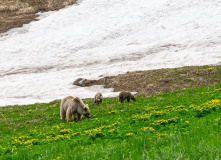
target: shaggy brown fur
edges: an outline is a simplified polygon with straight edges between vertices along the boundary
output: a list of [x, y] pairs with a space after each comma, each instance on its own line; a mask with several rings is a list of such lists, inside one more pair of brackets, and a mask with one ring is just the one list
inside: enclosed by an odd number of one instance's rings
[[68, 119], [67, 120], [67, 122], [71, 122], [71, 117], [73, 114], [74, 121], [77, 122], [80, 120], [84, 114], [87, 118], [91, 118], [90, 111], [90, 110], [87, 104], [84, 104], [82, 100], [81, 99], [77, 97], [75, 98], [71, 96], [67, 96], [69, 97], [65, 97], [61, 102], [60, 107], [60, 115], [62, 120]]
[[95, 106], [97, 103], [97, 105], [101, 105], [103, 101], [103, 97], [101, 93], [97, 93], [95, 96], [94, 101]]
[[129, 103], [131, 98], [133, 101], [137, 101], [136, 100], [135, 96], [131, 94], [131, 93], [126, 91], [122, 91], [121, 93], [120, 91], [119, 98], [119, 102], [123, 103], [126, 98]]

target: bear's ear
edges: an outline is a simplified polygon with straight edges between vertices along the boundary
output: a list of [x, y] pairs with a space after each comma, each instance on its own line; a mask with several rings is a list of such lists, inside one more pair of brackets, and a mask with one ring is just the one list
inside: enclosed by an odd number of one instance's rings
[[84, 107], [83, 110], [86, 111], [87, 111], [87, 107]]
[[77, 98], [74, 98], [75, 103], [76, 102], [80, 102], [80, 98], [79, 97], [75, 97]]

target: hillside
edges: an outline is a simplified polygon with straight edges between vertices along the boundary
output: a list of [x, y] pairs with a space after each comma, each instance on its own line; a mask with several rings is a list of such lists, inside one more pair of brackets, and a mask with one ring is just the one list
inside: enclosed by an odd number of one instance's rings
[[213, 86], [206, 85], [194, 89], [190, 88], [180, 91], [165, 93], [160, 93], [154, 96], [148, 98], [141, 96], [137, 96], [137, 101], [119, 103], [117, 98], [105, 98], [101, 106], [93, 105], [93, 99], [84, 99], [83, 102], [89, 104], [92, 118], [88, 119], [85, 117], [79, 122], [74, 122], [68, 123], [60, 119], [59, 110], [59, 102], [55, 101], [47, 104], [35, 104], [31, 105], [2, 107], [0, 109], [0, 159], [4, 160], [9, 159], [60, 159], [64, 160], [79, 159], [85, 160], [110, 159], [162, 159], [166, 160], [173, 159], [190, 159], [194, 160], [203, 159], [219, 159], [221, 156], [220, 140], [221, 118], [221, 102], [220, 95], [221, 82]]
[[76, 0], [61, 0], [63, 1], [57, 0], [2, 0], [0, 3], [0, 16], [1, 14], [0, 23], [0, 34], [17, 27], [22, 27], [23, 24], [26, 24], [31, 22], [32, 21], [36, 20], [37, 16], [36, 13], [40, 12], [44, 12], [56, 10], [60, 9], [68, 5], [72, 5], [72, 4], [76, 3]]
[[[59, 160], [119, 160], [138, 160], [142, 159], [159, 160], [184, 160], [188, 159], [195, 160], [221, 159], [221, 89], [220, 42], [220, 25], [221, 9], [218, 1], [194, 1], [190, 0], [164, 1], [159, 0], [151, 1], [141, 0], [139, 4], [137, 1], [123, 0], [109, 1], [85, 0], [81, 6], [71, 6], [59, 11], [40, 14], [40, 19], [35, 21], [37, 11], [43, 11], [56, 10], [77, 2], [73, 0], [9, 0], [0, 1], [0, 33], [7, 33], [0, 36], [0, 107], [0, 117], [0, 160], [7, 160]], [[67, 95], [78, 96], [90, 107], [91, 119], [87, 119], [84, 115], [81, 121], [69, 123], [60, 119], [60, 100]], [[122, 90], [135, 91], [137, 101], [119, 103], [117, 92]], [[104, 93], [104, 100], [101, 106], [94, 105], [93, 97], [97, 91]], [[10, 29], [21, 26], [26, 23], [25, 27], [6, 32]], [[112, 92], [111, 88], [117, 93], [113, 97], [108, 97]], [[104, 88], [95, 86], [103, 84]]]
[[[144, 94], [157, 93], [161, 91], [167, 91], [179, 89], [179, 84], [176, 86], [172, 84], [178, 79], [170, 79], [170, 73], [161, 73], [159, 82], [155, 76], [156, 84], [147, 83], [142, 81], [148, 79], [151, 74], [155, 75], [154, 70], [162, 69], [177, 68], [188, 66], [220, 65], [221, 61], [220, 54], [220, 37], [221, 1], [206, 1], [178, 0], [174, 1], [168, 0], [163, 1], [161, 0], [150, 1], [144, 0], [135, 1], [131, 0], [115, 0], [111, 1], [103, 0], [84, 0], [76, 5], [71, 5], [61, 9], [51, 12], [38, 13], [38, 20], [27, 24], [20, 28], [16, 28], [0, 35], [0, 106], [20, 104], [46, 103], [56, 99], [60, 99], [67, 95], [77, 95], [83, 98], [92, 98], [98, 90], [103, 93], [105, 97], [114, 97], [119, 94], [110, 89], [99, 86], [83, 87], [73, 85], [73, 82], [80, 78], [91, 80], [103, 79], [109, 81], [108, 77], [129, 73], [136, 71], [150, 71], [143, 74], [136, 73], [135, 76], [128, 74], [134, 84], [129, 88], [123, 79], [128, 77], [122, 77], [122, 82], [110, 82], [112, 86], [120, 90], [124, 88]], [[197, 85], [197, 79], [188, 79], [188, 71], [178, 71], [182, 75], [179, 79], [187, 78], [184, 82], [178, 81], [185, 87], [186, 80], [189, 87], [192, 83]], [[137, 91], [135, 85], [145, 88], [143, 91]], [[202, 82], [199, 79], [199, 84], [205, 84], [205, 77]], [[49, 6], [48, 2], [41, 0], [41, 2]], [[140, 81], [133, 82], [139, 76]], [[201, 74], [206, 75], [207, 69]], [[169, 87], [163, 86], [169, 82]], [[28, 1], [30, 7], [32, 1]], [[120, 88], [121, 84], [125, 86]], [[150, 85], [156, 85], [155, 88]], [[2, 11], [0, 14], [5, 15]]]
[[189, 87], [194, 88], [203, 85], [212, 85], [216, 84], [221, 81], [221, 66], [188, 66], [179, 68], [171, 69], [161, 69], [155, 70], [141, 71], [129, 72], [125, 74], [120, 74], [116, 76], [110, 76], [106, 77], [96, 80], [81, 79], [76, 80], [73, 84], [83, 87], [86, 87], [94, 85], [104, 85], [105, 88], [114, 88], [115, 93], [116, 92], [124, 90], [129, 91], [136, 91], [138, 95], [144, 95], [148, 97], [156, 94], [180, 90], [181, 91]]

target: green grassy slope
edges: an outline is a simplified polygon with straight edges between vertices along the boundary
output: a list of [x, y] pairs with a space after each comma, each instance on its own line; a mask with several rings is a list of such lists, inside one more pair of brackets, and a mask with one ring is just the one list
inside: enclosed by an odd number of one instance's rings
[[82, 121], [69, 123], [65, 121], [60, 120], [59, 109], [59, 103], [53, 102], [46, 104], [38, 104], [23, 106], [0, 107], [0, 159], [91, 159], [165, 159], [220, 159], [221, 155], [221, 130], [220, 126], [221, 120], [221, 83], [214, 86], [203, 86], [198, 88], [161, 94], [147, 98], [140, 96], [137, 97], [137, 102], [124, 103], [120, 104], [117, 98], [105, 98], [102, 106], [93, 106], [93, 99], [85, 99], [83, 103], [89, 103], [92, 117], [90, 120], [83, 116]]

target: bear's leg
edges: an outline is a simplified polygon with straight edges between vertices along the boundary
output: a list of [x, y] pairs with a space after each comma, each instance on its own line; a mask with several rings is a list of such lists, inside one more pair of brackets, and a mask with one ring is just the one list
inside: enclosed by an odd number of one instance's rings
[[126, 98], [124, 97], [123, 96], [121, 104], [122, 102], [123, 104]]
[[66, 116], [66, 113], [63, 108], [60, 108], [60, 116], [62, 120], [65, 120]]
[[78, 113], [76, 111], [73, 115], [75, 123], [76, 122], [78, 122]]
[[99, 103], [99, 105], [101, 105], [103, 100], [101, 99]]
[[127, 101], [130, 102], [130, 98], [128, 97], [127, 96]]
[[67, 122], [71, 122], [71, 114], [72, 116], [70, 109], [68, 109], [66, 113]]
[[78, 121], [82, 119], [82, 115], [78, 113], [77, 112], [78, 116]]

